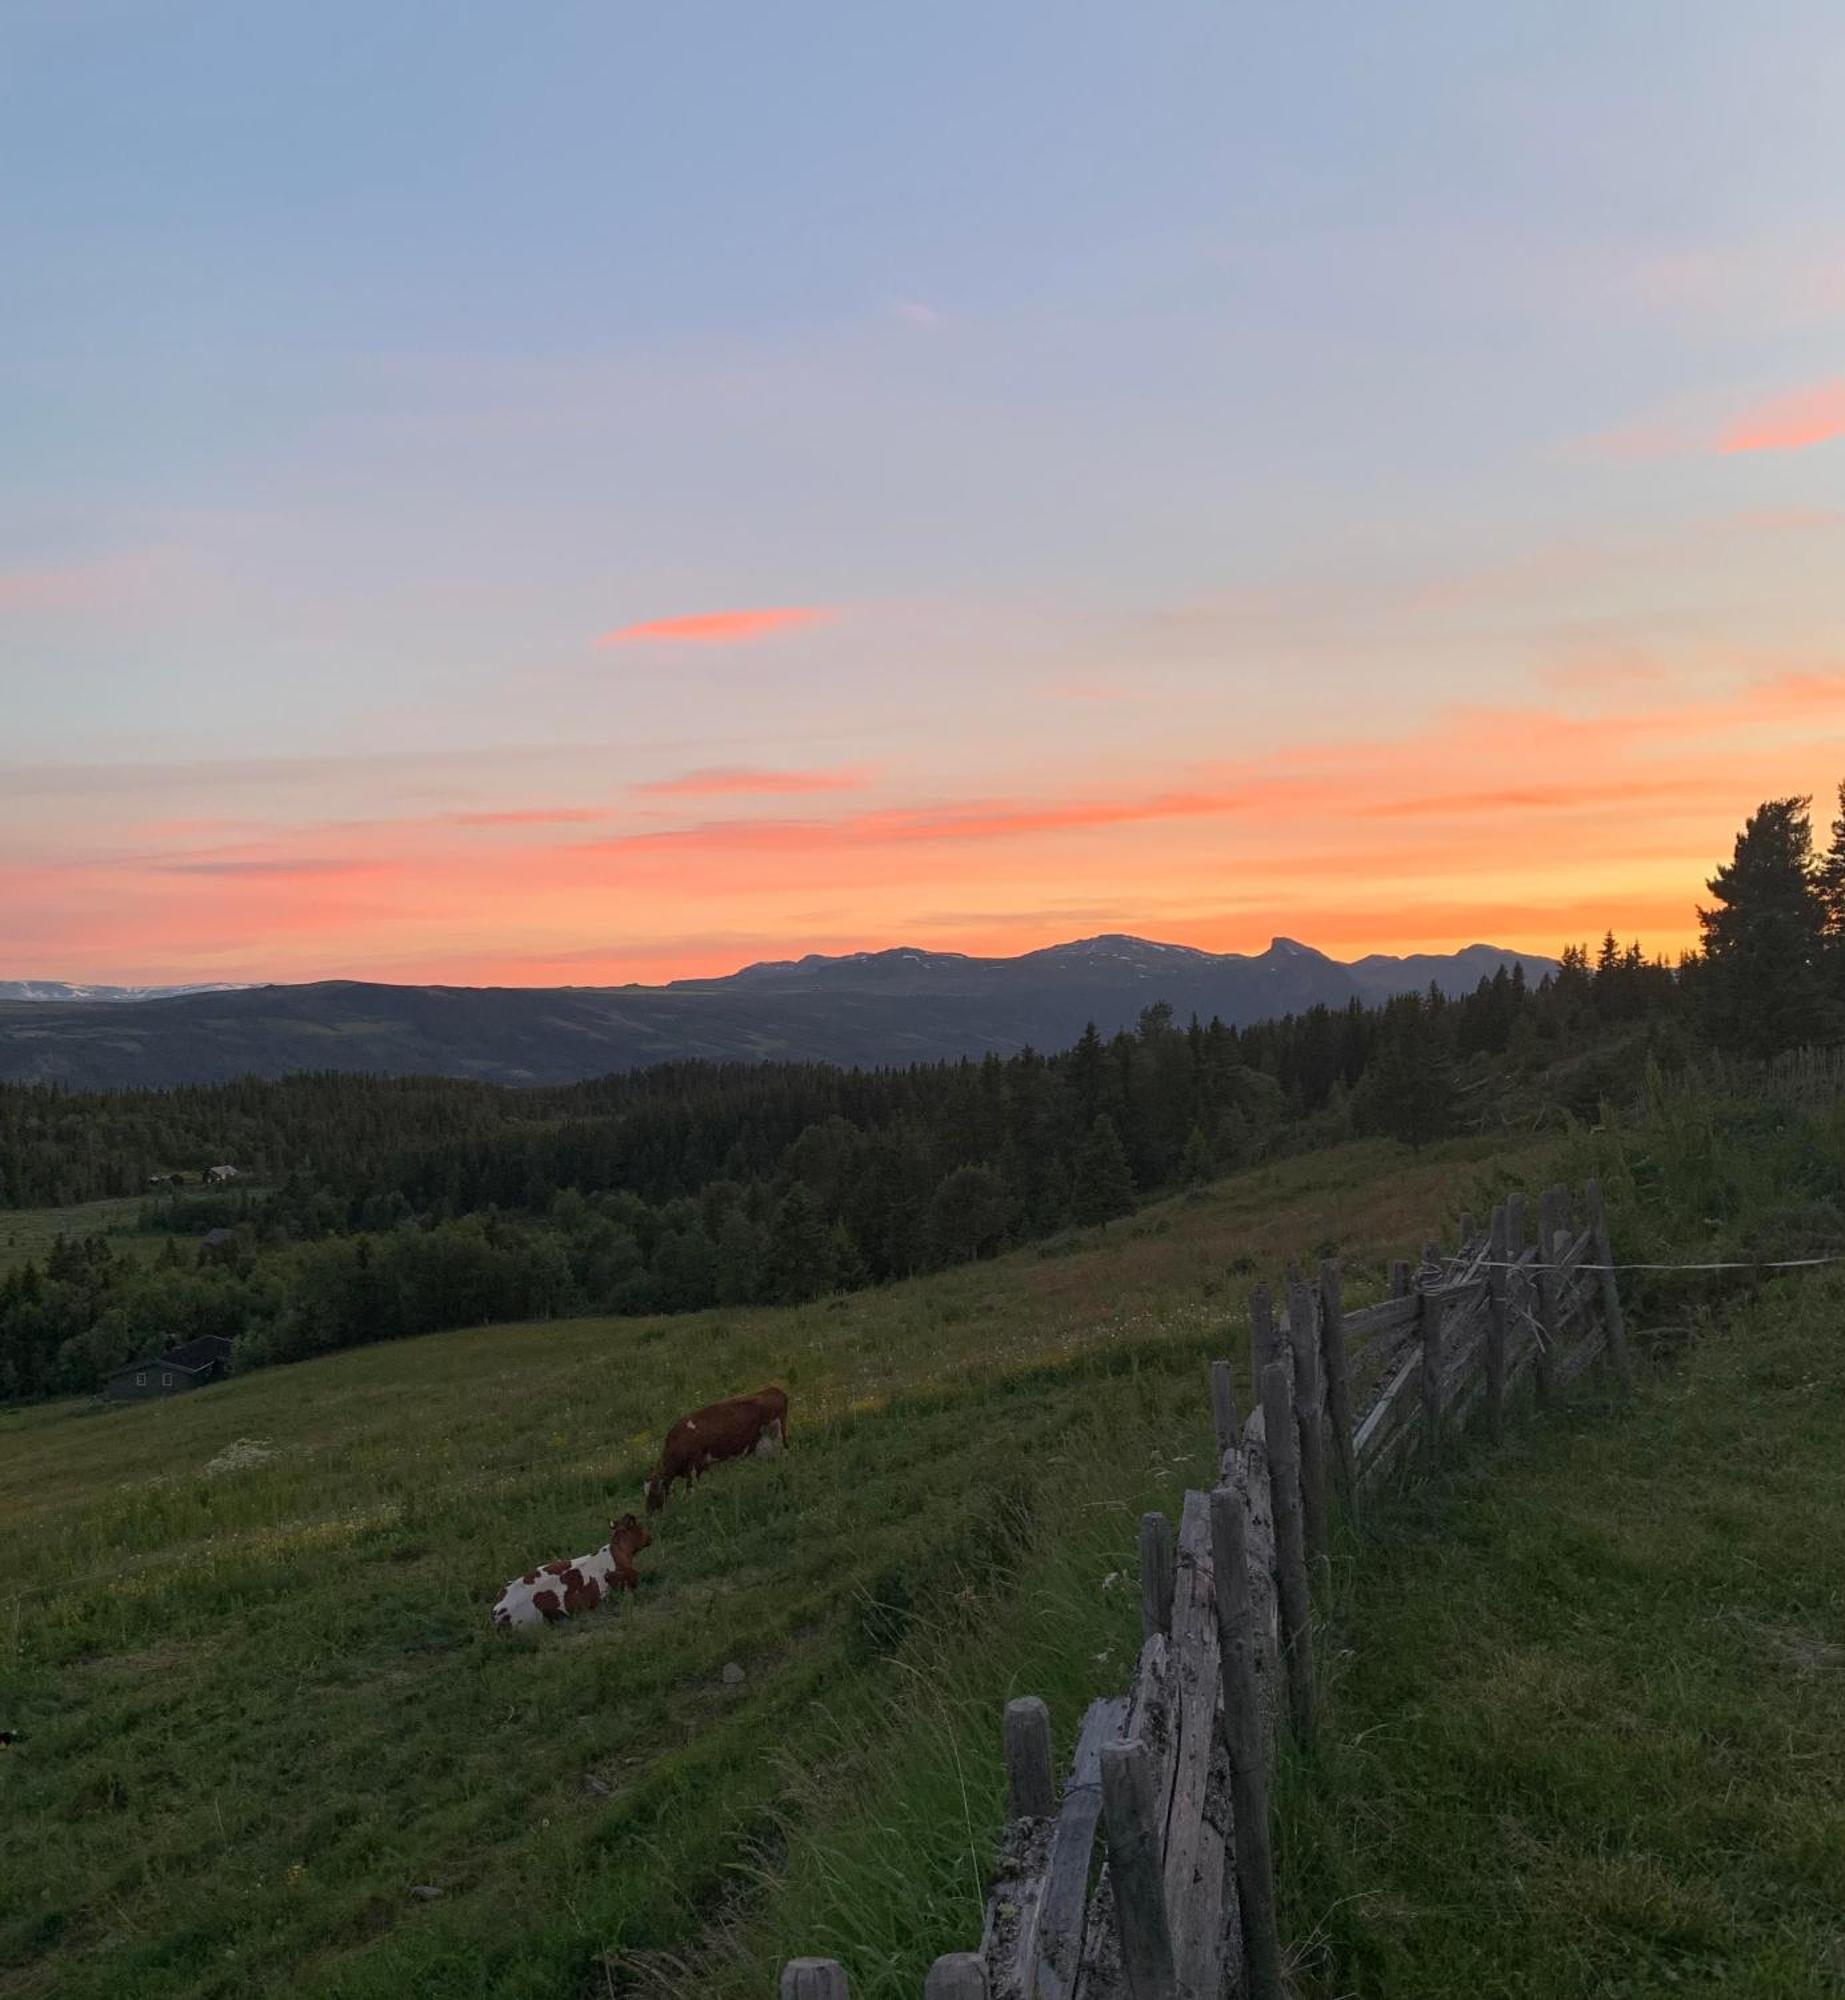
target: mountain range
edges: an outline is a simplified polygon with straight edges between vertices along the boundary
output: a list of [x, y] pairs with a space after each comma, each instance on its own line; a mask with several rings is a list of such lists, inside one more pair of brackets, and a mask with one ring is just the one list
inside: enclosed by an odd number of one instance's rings
[[754, 964], [728, 976], [655, 986], [516, 988], [393, 985], [346, 982], [182, 989], [78, 987], [52, 981], [0, 982], [0, 1081], [54, 1081], [73, 1088], [156, 1087], [312, 1070], [451, 1075], [511, 1084], [556, 1083], [678, 1059], [787, 1060], [883, 1065], [1068, 1046], [1092, 1020], [1105, 1034], [1134, 1023], [1143, 1007], [1164, 1000], [1181, 1021], [1193, 1014], [1241, 1025], [1322, 1004], [1337, 1007], [1434, 986], [1455, 995], [1517, 962], [1534, 981], [1555, 961], [1477, 943], [1451, 955], [1370, 956], [1348, 964], [1284, 937], [1257, 955], [1219, 954], [1112, 933], [1002, 959], [904, 948]]

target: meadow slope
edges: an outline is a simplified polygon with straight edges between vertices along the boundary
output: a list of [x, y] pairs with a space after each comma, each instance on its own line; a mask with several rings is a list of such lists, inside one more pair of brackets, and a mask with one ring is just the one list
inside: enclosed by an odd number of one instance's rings
[[[1254, 1274], [1337, 1247], [1358, 1299], [1435, 1226], [1552, 1167], [1555, 1145], [1460, 1142], [1413, 1157], [1383, 1143], [1349, 1147], [1245, 1174], [1094, 1233], [901, 1286], [796, 1309], [476, 1328], [257, 1373], [164, 1406], [108, 1411], [67, 1403], [0, 1415], [0, 1724], [26, 1733], [0, 1764], [0, 1994], [19, 1995], [532, 1996], [682, 1989], [692, 1962], [706, 1991], [759, 1994], [785, 1951], [832, 1948], [852, 1957], [860, 1993], [912, 1992], [932, 1953], [972, 1938], [1001, 1810], [995, 1723], [1004, 1698], [1027, 1687], [1051, 1697], [1064, 1727], [1088, 1694], [1119, 1684], [1137, 1632], [1130, 1576], [1137, 1514], [1204, 1477], [1211, 1455], [1204, 1358], [1243, 1346], [1242, 1300]], [[631, 1505], [666, 1422], [689, 1405], [776, 1378], [792, 1391], [791, 1451], [722, 1471], [662, 1516], [637, 1599], [558, 1629], [496, 1637], [485, 1614], [501, 1583], [536, 1560], [586, 1550]]]

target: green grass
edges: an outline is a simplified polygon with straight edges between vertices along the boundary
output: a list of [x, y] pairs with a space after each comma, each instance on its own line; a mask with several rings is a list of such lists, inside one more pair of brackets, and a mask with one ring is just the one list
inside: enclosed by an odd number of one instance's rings
[[[1241, 1347], [1247, 1260], [1272, 1279], [1283, 1257], [1341, 1249], [1358, 1299], [1440, 1220], [1554, 1164], [1543, 1145], [1511, 1155], [1474, 1142], [1408, 1156], [1375, 1144], [1300, 1159], [1149, 1209], [1130, 1222], [912, 1284], [803, 1309], [473, 1329], [257, 1373], [167, 1404], [102, 1412], [71, 1403], [0, 1415], [0, 1722], [27, 1735], [0, 1758], [0, 1994], [60, 1995], [553, 1996], [642, 1990], [761, 1994], [783, 1955], [830, 1950], [851, 1960], [858, 1994], [913, 1994], [932, 1955], [974, 1941], [1001, 1814], [997, 1719], [1010, 1693], [1046, 1694], [1066, 1737], [1088, 1696], [1123, 1684], [1136, 1631], [1131, 1575], [1136, 1518], [1208, 1472], [1207, 1354]], [[641, 1593], [622, 1607], [527, 1636], [491, 1634], [486, 1609], [505, 1580], [537, 1560], [590, 1548], [638, 1490], [665, 1424], [689, 1405], [776, 1378], [792, 1392], [790, 1453], [723, 1469], [661, 1517]], [[210, 1468], [239, 1439], [269, 1454], [234, 1470]]]
[[1845, 1435], [1845, 1282], [1788, 1280], [1693, 1339], [1630, 1409], [1598, 1400], [1592, 1377], [1563, 1419], [1524, 1429], [1505, 1452], [1394, 1508], [1381, 1535], [1354, 1548], [1341, 1571], [1328, 1725], [1317, 1757], [1288, 1773], [1282, 1844], [1289, 1935], [1303, 1947], [1303, 1994], [1455, 2000], [1703, 1994], [1785, 2000], [1845, 1992]]
[[80, 1237], [99, 1234], [113, 1238], [118, 1249], [127, 1243], [151, 1256], [166, 1239], [160, 1232], [143, 1232], [139, 1227], [144, 1200], [140, 1195], [57, 1207], [10, 1210], [0, 1209], [0, 1275], [28, 1261], [42, 1264], [60, 1236]]

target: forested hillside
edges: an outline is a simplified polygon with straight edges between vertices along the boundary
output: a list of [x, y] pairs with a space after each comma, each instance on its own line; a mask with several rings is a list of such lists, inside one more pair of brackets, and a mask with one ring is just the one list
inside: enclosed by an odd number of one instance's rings
[[149, 1348], [214, 1332], [238, 1338], [240, 1366], [481, 1321], [586, 1312], [692, 1311], [715, 1304], [786, 1303], [954, 1264], [1127, 1213], [1138, 1197], [1355, 1133], [1383, 1133], [1416, 1145], [1455, 1130], [1500, 1130], [1536, 1115], [1545, 1092], [1563, 1088], [1586, 1111], [1635, 1066], [1631, 1055], [1570, 1058], [1626, 1027], [1664, 1048], [1678, 1008], [1674, 976], [1608, 944], [1594, 970], [1579, 951], [1536, 989], [1503, 971], [1464, 1000], [1410, 996], [1370, 1010], [1354, 1002], [1247, 1029], [1176, 1020], [1163, 1002], [1148, 1006], [1135, 1030], [1105, 1039], [1092, 1028], [1067, 1052], [872, 1072], [813, 1065], [674, 1065], [564, 1088], [520, 1091], [439, 1080], [394, 1081], [323, 1075], [158, 1093], [76, 1096], [41, 1087], [0, 1089], [0, 1175], [15, 1208], [102, 1198], [224, 1161], [269, 1190], [150, 1189], [141, 1224], [166, 1244], [153, 1258], [101, 1237], [60, 1240], [48, 1259], [0, 1279], [0, 1392], [16, 1396], [80, 1388]]
[[[868, 1071], [815, 1063], [675, 1064], [547, 1089], [322, 1074], [157, 1092], [70, 1094], [44, 1085], [0, 1088], [0, 1248], [6, 1213], [146, 1192], [139, 1254], [105, 1235], [69, 1236], [0, 1279], [0, 1396], [83, 1390], [136, 1354], [208, 1333], [237, 1338], [239, 1367], [476, 1322], [594, 1312], [639, 1313], [801, 1300], [956, 1264], [1123, 1216], [1140, 1197], [1353, 1135], [1385, 1135], [1413, 1147], [1450, 1133], [1524, 1130], [1634, 1099], [1651, 1067], [1674, 1068], [1706, 1045], [1752, 1057], [1839, 1039], [1845, 1018], [1845, 819], [1825, 857], [1815, 857], [1804, 799], [1764, 804], [1712, 881], [1704, 952], [1674, 970], [1607, 936], [1595, 957], [1576, 946], [1537, 984], [1504, 967], [1459, 1000], [1429, 993], [1306, 1011], [1245, 1027], [1177, 1017], [1155, 997], [1132, 1029], [1105, 1037], [1092, 1026], [1066, 1051]], [[205, 1192], [169, 1181], [230, 1163], [263, 1192]]]

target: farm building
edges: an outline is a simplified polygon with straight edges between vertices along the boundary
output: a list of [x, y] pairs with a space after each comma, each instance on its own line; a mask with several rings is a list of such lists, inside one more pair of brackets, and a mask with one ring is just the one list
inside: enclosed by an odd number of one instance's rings
[[221, 1378], [227, 1373], [234, 1343], [220, 1336], [205, 1336], [193, 1340], [165, 1354], [133, 1361], [112, 1373], [105, 1381], [103, 1395], [111, 1401], [147, 1400], [177, 1394]]

